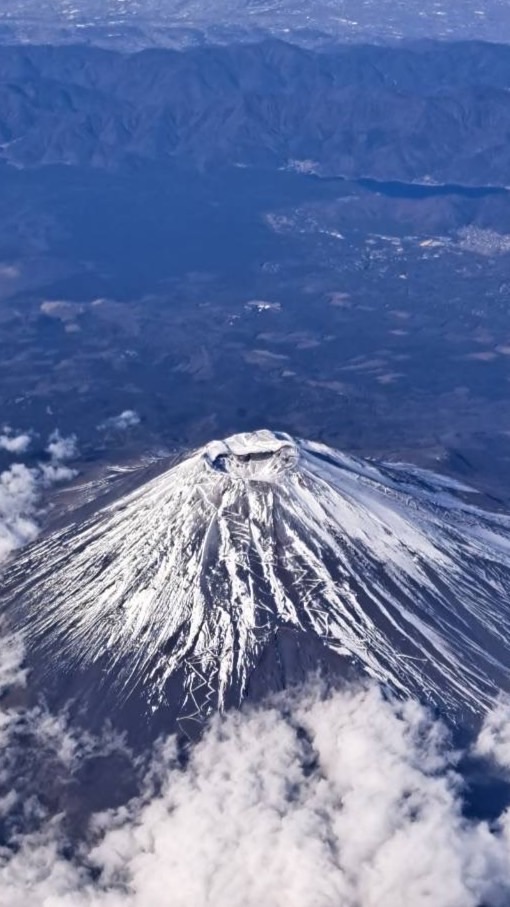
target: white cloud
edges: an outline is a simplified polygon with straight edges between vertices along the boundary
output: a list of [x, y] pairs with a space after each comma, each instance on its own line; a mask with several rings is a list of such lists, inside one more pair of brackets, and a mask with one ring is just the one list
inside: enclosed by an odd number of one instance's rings
[[140, 416], [136, 411], [128, 409], [122, 412], [118, 415], [110, 418], [106, 420], [98, 426], [98, 428], [122, 431], [135, 427], [140, 423]]
[[78, 473], [62, 462], [77, 456], [77, 445], [75, 436], [64, 437], [56, 430], [50, 437], [47, 450], [50, 456], [49, 462], [41, 463], [34, 467], [28, 467], [22, 463], [14, 463], [0, 475], [0, 564], [4, 562], [14, 551], [35, 539], [39, 531], [38, 519], [40, 498], [42, 490], [55, 484], [70, 480]]
[[[61, 829], [61, 815], [52, 815], [49, 805], [55, 796], [57, 804], [64, 803], [67, 791], [71, 790], [71, 799], [75, 796], [77, 771], [106, 758], [113, 756], [136, 764], [122, 737], [106, 726], [101, 734], [94, 736], [72, 727], [65, 712], [53, 716], [43, 704], [29, 708], [24, 704], [23, 688], [27, 686], [27, 672], [24, 665], [25, 648], [19, 634], [9, 633], [4, 623], [0, 625], [0, 697], [9, 691], [15, 695], [3, 699], [0, 714], [0, 833], [2, 840], [0, 851], [0, 874], [7, 887], [0, 891], [0, 905], [23, 903], [22, 889], [25, 885], [30, 900], [32, 884], [34, 884], [34, 903], [49, 904], [40, 885], [41, 878], [51, 872], [51, 865], [45, 862], [53, 857], [55, 864], [55, 877], [66, 876], [66, 862], [61, 856], [59, 848], [64, 839]], [[80, 877], [80, 869], [70, 863], [67, 875], [75, 891]], [[16, 875], [19, 867], [26, 875], [24, 881]], [[52, 893], [48, 885], [47, 890], [51, 900]], [[3, 846], [7, 839], [11, 848]]]
[[478, 755], [492, 760], [510, 776], [510, 700], [506, 697], [502, 697], [493, 710], [487, 714], [473, 750]]
[[42, 481], [45, 487], [48, 487], [62, 482], [69, 481], [77, 476], [77, 471], [69, 467], [56, 462], [52, 462], [50, 463], [43, 463], [39, 464], [39, 470]]
[[63, 436], [57, 428], [50, 436], [48, 442], [46, 451], [50, 456], [50, 463], [39, 463], [39, 469], [42, 482], [46, 487], [73, 479], [77, 474], [76, 470], [64, 465], [65, 461], [74, 459], [78, 454], [78, 448], [76, 435]]
[[71, 435], [66, 437], [61, 435], [57, 428], [50, 436], [46, 450], [54, 463], [57, 463], [75, 458], [78, 452], [77, 443], [77, 439], [75, 435]]
[[[116, 812], [99, 816], [95, 822], [96, 841], [73, 862], [59, 855], [62, 833], [56, 822], [21, 841], [13, 853], [4, 852], [0, 876], [0, 905], [19, 907], [177, 907], [341, 907], [481, 907], [507, 907], [510, 897], [510, 821], [505, 814], [493, 829], [486, 822], [466, 820], [462, 812], [462, 785], [444, 727], [416, 702], [400, 705], [386, 701], [375, 688], [338, 692], [323, 699], [316, 690], [257, 709], [215, 720], [183, 769], [177, 762], [175, 743], [172, 738], [156, 747], [144, 795]], [[92, 864], [99, 874], [94, 882], [86, 868]]]
[[27, 468], [24, 464], [16, 463], [0, 474], [0, 563], [6, 559], [13, 551], [34, 539], [38, 532], [36, 518], [38, 495], [38, 475], [37, 470]]
[[4, 426], [1, 434], [0, 435], [0, 448], [10, 453], [18, 454], [22, 454], [26, 452], [31, 443], [31, 436], [27, 433], [20, 433], [16, 434], [10, 426]]

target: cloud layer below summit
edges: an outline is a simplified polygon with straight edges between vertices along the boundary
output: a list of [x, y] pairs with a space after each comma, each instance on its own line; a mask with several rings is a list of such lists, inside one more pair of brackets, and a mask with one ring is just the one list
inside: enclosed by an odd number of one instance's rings
[[[259, 907], [409, 907], [504, 907], [510, 895], [510, 815], [505, 811], [492, 825], [463, 816], [462, 781], [457, 769], [459, 754], [453, 751], [444, 727], [414, 701], [403, 705], [385, 701], [375, 686], [323, 695], [314, 687], [255, 710], [234, 713], [214, 721], [183, 769], [173, 737], [158, 743], [153, 752], [140, 797], [113, 812], [95, 818], [89, 843], [76, 850], [74, 858], [63, 855], [64, 833], [58, 820], [39, 816], [38, 829], [16, 839], [13, 849], [1, 852], [0, 905], [8, 907], [120, 907]], [[61, 761], [60, 770], [71, 773], [90, 752], [60, 719], [38, 710], [24, 717], [25, 728], [31, 722], [41, 750], [50, 745]], [[502, 703], [486, 722], [478, 742], [485, 754], [503, 759], [502, 770], [510, 770], [507, 749], [501, 746], [501, 727], [508, 727], [509, 708]], [[3, 718], [3, 767], [13, 757], [19, 716], [12, 711]], [[16, 776], [2, 803], [4, 814], [16, 804]], [[10, 671], [16, 671], [16, 644], [11, 644]]]

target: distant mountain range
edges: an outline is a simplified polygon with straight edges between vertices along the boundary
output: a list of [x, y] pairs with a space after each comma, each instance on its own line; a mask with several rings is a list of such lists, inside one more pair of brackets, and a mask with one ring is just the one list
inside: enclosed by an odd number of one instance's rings
[[335, 41], [370, 42], [428, 38], [452, 40], [477, 39], [492, 41], [510, 41], [510, 10], [506, 0], [440, 0], [426, 4], [418, 0], [275, 0], [186, 0], [74, 0], [10, 0], [0, 11], [0, 41], [66, 43], [80, 41], [103, 46], [134, 49], [151, 46], [183, 47], [206, 42], [221, 43], [271, 36], [284, 37], [311, 47]]
[[182, 52], [158, 49], [129, 55], [85, 46], [49, 47], [4, 46], [0, 51], [0, 155], [5, 163], [24, 168], [55, 164], [108, 168], [177, 164], [191, 169], [232, 165], [276, 168], [292, 164], [327, 176], [370, 177], [381, 180], [429, 181], [475, 185], [507, 185], [510, 171], [510, 47], [475, 43], [445, 44], [425, 43], [400, 47], [344, 46], [324, 53], [271, 39], [254, 44], [200, 47]]

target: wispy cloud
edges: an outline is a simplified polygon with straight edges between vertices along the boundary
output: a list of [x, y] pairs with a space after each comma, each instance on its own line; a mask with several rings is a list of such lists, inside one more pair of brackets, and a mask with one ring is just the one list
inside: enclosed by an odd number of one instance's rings
[[135, 410], [127, 409], [117, 415], [110, 417], [99, 425], [98, 428], [105, 430], [124, 431], [137, 426], [140, 422], [140, 416]]
[[23, 665], [25, 654], [25, 648], [21, 634], [9, 632], [4, 623], [0, 621], [0, 699], [12, 686], [25, 686], [26, 682], [27, 672]]

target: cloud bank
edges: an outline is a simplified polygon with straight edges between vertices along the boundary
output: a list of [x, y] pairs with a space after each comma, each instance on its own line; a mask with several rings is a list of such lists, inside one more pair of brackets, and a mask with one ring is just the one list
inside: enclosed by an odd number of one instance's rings
[[[2, 907], [207, 907], [482, 907], [507, 907], [510, 899], [510, 817], [504, 812], [494, 824], [466, 819], [463, 813], [462, 782], [445, 727], [415, 702], [400, 704], [386, 700], [376, 687], [339, 691], [323, 697], [317, 688], [281, 698], [268, 706], [215, 719], [183, 768], [173, 738], [160, 742], [154, 750], [141, 795], [118, 810], [95, 816], [88, 841], [69, 860], [58, 821], [48, 819], [35, 833], [19, 838], [1, 853], [0, 900]], [[488, 743], [494, 730], [490, 716], [481, 734]], [[508, 708], [500, 705], [497, 723], [508, 722]]]

